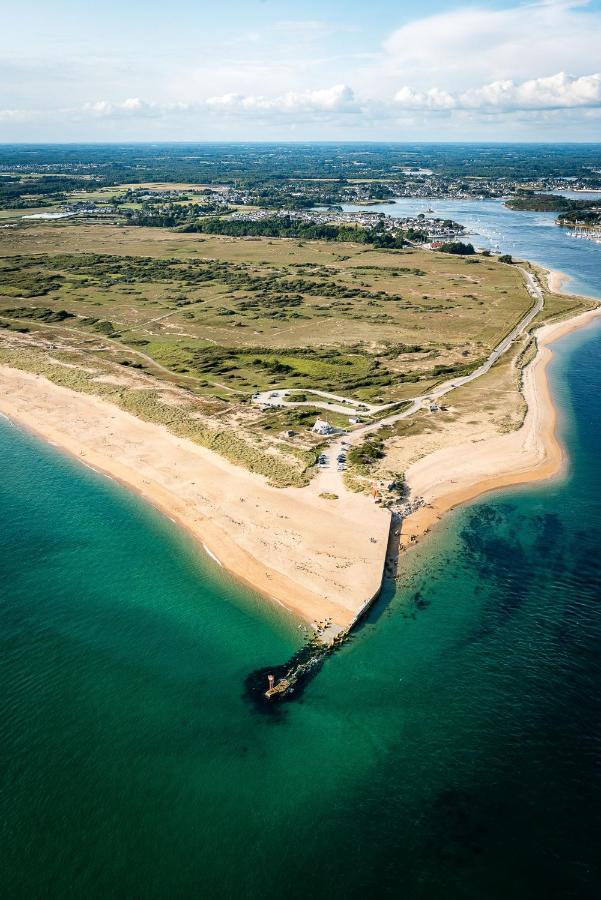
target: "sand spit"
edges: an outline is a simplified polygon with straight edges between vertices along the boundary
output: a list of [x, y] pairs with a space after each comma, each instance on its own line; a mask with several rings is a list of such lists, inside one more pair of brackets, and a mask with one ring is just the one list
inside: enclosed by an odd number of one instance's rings
[[[523, 375], [523, 390], [528, 409], [522, 426], [516, 431], [478, 442], [468, 442], [444, 448], [420, 459], [408, 468], [406, 477], [412, 496], [423, 497], [426, 504], [404, 520], [401, 532], [401, 544], [407, 546], [414, 542], [442, 518], [445, 512], [490, 491], [505, 487], [548, 479], [561, 473], [566, 463], [565, 451], [556, 434], [556, 411], [550, 391], [547, 375], [547, 367], [552, 356], [551, 344], [564, 335], [586, 325], [601, 314], [601, 308], [585, 312], [567, 320], [543, 326], [535, 332], [538, 348], [535, 358], [525, 369]], [[549, 273], [561, 278], [560, 273]]]
[[572, 278], [565, 273], [553, 270], [547, 270], [547, 282], [548, 290], [553, 293], [570, 293], [563, 290], [564, 288]]
[[213, 452], [172, 434], [161, 426], [143, 421], [103, 400], [59, 386], [40, 376], [0, 365], [0, 412], [88, 465], [110, 475], [134, 490], [191, 532], [212, 558], [255, 590], [282, 605], [308, 623], [330, 618], [339, 631], [347, 628], [380, 590], [386, 552], [390, 519], [388, 511], [379, 508], [363, 495], [346, 493], [336, 501], [320, 498], [312, 489], [278, 489], [269, 487], [262, 477], [235, 466]]

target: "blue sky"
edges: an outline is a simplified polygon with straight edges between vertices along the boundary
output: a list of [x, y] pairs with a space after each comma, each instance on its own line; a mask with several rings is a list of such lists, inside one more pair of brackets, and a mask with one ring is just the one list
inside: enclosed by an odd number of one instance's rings
[[542, 0], [538, 2], [403, 2], [343, 0], [292, 2], [285, 0], [131, 2], [110, 0], [94, 7], [76, 2], [29, 0], [25, 26], [22, 8], [14, 4], [4, 11], [0, 48], [0, 141], [155, 140], [601, 140], [601, 0]]

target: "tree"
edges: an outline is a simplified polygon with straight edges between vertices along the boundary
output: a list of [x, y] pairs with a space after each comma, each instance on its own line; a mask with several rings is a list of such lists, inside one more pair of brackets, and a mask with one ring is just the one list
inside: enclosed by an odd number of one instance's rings
[[442, 245], [439, 249], [443, 252], [456, 255], [471, 255], [475, 254], [475, 249], [471, 243], [457, 242], [450, 242]]

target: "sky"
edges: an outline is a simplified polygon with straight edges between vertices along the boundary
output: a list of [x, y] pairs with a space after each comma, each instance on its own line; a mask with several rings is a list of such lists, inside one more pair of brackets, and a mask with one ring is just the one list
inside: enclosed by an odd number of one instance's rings
[[0, 41], [0, 142], [272, 140], [485, 141], [601, 141], [601, 0], [541, 0], [537, 2], [394, 2], [390, 0], [198, 0], [121, 0], [92, 4], [67, 0], [28, 0], [27, 5], [5, 4]]

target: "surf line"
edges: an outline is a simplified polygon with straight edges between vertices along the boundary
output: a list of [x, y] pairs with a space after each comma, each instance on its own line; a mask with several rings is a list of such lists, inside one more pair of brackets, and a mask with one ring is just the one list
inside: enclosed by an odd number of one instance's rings
[[204, 549], [208, 556], [222, 568], [223, 568], [223, 564], [221, 562], [213, 552], [209, 549], [205, 543], [201, 543]]
[[[101, 469], [97, 468], [80, 457], [78, 457], [79, 462], [84, 466], [95, 473], [112, 481], [116, 480], [109, 474]], [[49, 441], [52, 445], [62, 450], [61, 445]]]

